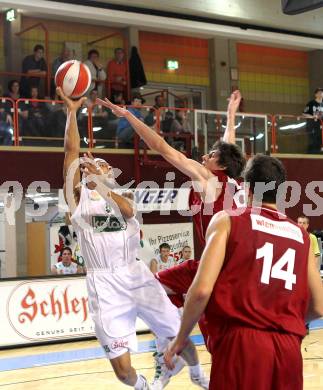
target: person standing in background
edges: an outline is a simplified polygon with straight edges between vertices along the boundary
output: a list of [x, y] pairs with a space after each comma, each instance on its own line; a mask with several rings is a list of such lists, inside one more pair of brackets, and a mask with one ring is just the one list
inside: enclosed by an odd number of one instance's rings
[[22, 97], [28, 97], [31, 87], [35, 87], [39, 88], [41, 79], [40, 76], [46, 76], [47, 70], [47, 66], [46, 62], [44, 58], [44, 47], [38, 43], [34, 48], [33, 54], [25, 57], [22, 64], [22, 72], [29, 76], [22, 76], [20, 84], [20, 89]]
[[99, 54], [98, 50], [94, 49], [93, 49], [88, 52], [88, 59], [83, 64], [87, 65], [90, 71], [92, 79], [92, 83], [91, 83], [86, 95], [89, 96], [91, 91], [94, 89], [97, 89], [99, 98], [103, 96], [103, 81], [106, 80], [106, 73], [101, 63], [100, 62]]
[[[54, 77], [58, 69], [63, 63], [72, 59], [73, 58], [72, 54], [73, 54], [71, 50], [67, 47], [64, 45], [62, 48], [60, 55], [56, 58], [54, 60], [52, 64], [52, 71], [51, 76]], [[54, 80], [55, 79], [52, 79], [51, 84], [51, 96], [55, 97], [55, 92], [56, 86]]]
[[125, 51], [121, 48], [117, 48], [114, 50], [115, 58], [110, 61], [107, 66], [107, 72], [111, 90], [109, 95], [112, 96], [117, 92], [122, 92], [124, 99], [126, 95], [127, 85], [127, 63], [125, 59]]
[[320, 269], [321, 261], [321, 255], [317, 238], [314, 234], [308, 232], [309, 225], [309, 218], [305, 216], [302, 215], [297, 218], [297, 222], [298, 226], [302, 227], [309, 235], [311, 243], [311, 247], [312, 247], [315, 258], [318, 265], [318, 269]]
[[72, 59], [72, 52], [68, 47], [64, 46], [59, 56], [53, 61], [52, 66], [52, 76], [56, 76], [55, 75], [58, 69], [63, 63]]
[[308, 118], [306, 127], [309, 135], [308, 153], [318, 153], [322, 152], [322, 143], [321, 122], [323, 110], [323, 88], [317, 88], [314, 92], [315, 98], [309, 102], [305, 108], [303, 113], [304, 117]]

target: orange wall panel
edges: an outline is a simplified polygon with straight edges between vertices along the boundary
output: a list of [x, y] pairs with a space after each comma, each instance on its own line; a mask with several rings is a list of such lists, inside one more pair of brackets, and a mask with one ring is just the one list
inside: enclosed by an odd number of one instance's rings
[[[93, 48], [97, 49], [100, 53], [100, 57], [103, 65], [106, 65], [107, 62], [114, 57], [114, 48], [119, 47], [123, 47], [123, 41], [121, 36], [114, 37], [97, 43], [92, 46], [87, 43], [119, 30], [114, 29], [110, 29], [104, 26], [98, 26], [87, 24], [54, 20], [41, 19], [23, 16], [22, 21], [22, 30], [40, 22], [49, 30], [49, 51], [50, 63], [60, 54], [64, 42], [74, 42], [82, 44], [82, 58], [84, 61], [87, 57], [87, 52]], [[22, 44], [22, 57], [32, 53], [33, 48], [36, 43], [44, 44], [45, 39], [44, 34], [41, 28], [37, 28], [25, 33], [21, 36]]]
[[[161, 82], [168, 83], [209, 86], [209, 57], [208, 40], [190, 37], [185, 37], [173, 35], [163, 34], [142, 31], [139, 33], [140, 51], [148, 80], [149, 82]], [[175, 71], [170, 71], [166, 69], [166, 59], [175, 59], [179, 61], [179, 69]]]
[[307, 103], [309, 92], [309, 82], [308, 53], [303, 51], [269, 47], [239, 43], [237, 45], [237, 53], [239, 76], [239, 87], [246, 100], [262, 102], [281, 103], [300, 105]]

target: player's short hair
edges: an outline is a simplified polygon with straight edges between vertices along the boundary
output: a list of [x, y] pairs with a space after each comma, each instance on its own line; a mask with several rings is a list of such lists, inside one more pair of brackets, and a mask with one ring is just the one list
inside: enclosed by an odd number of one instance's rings
[[[281, 161], [276, 158], [269, 156], [261, 154], [257, 154], [256, 156], [249, 160], [245, 172], [245, 181], [250, 185], [250, 190], [256, 198], [256, 200], [269, 203], [276, 203], [277, 192], [279, 185], [286, 181], [286, 171]], [[274, 189], [268, 190], [262, 194], [262, 199], [257, 199], [257, 194], [254, 193], [255, 186], [257, 182], [266, 183], [275, 182], [275, 186]]]
[[115, 55], [118, 51], [120, 51], [124, 52], [124, 49], [119, 47], [120, 48], [115, 48], [114, 51]]
[[67, 251], [66, 250], [70, 252], [70, 255], [72, 255], [72, 249], [69, 247], [68, 246], [64, 247], [61, 251], [61, 255], [65, 252], [63, 251]]
[[218, 165], [224, 168], [226, 175], [232, 178], [239, 178], [241, 175], [246, 163], [245, 157], [243, 155], [241, 149], [237, 145], [229, 143], [222, 141], [218, 141], [213, 145], [212, 150], [219, 152]]
[[304, 215], [301, 215], [297, 217], [297, 221], [299, 218], [305, 219], [307, 222], [308, 225], [309, 223], [309, 218], [308, 217]]
[[163, 243], [159, 246], [159, 250], [160, 250], [164, 248], [171, 250], [169, 249], [171, 249], [169, 244], [167, 243]]
[[34, 47], [33, 51], [36, 52], [39, 50], [45, 51], [44, 46], [40, 44], [36, 44]]
[[88, 59], [90, 59], [90, 58], [93, 54], [97, 54], [95, 55], [99, 56], [99, 54], [98, 50], [94, 49], [90, 49], [92, 50], [89, 50], [88, 55]]

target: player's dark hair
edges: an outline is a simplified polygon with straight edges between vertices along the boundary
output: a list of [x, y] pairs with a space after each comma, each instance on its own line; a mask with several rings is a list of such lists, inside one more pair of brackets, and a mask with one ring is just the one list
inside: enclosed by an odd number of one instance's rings
[[169, 249], [170, 251], [170, 245], [166, 243], [162, 243], [159, 247], [159, 251], [160, 250], [163, 248]]
[[64, 252], [65, 251], [69, 251], [70, 255], [72, 255], [72, 249], [69, 247], [67, 246], [63, 248], [61, 252], [61, 256]]
[[241, 149], [237, 145], [229, 143], [222, 141], [218, 141], [213, 145], [212, 150], [219, 152], [218, 165], [224, 168], [226, 175], [232, 178], [238, 178], [240, 177], [245, 166], [246, 161], [243, 155]]
[[[245, 181], [250, 185], [250, 190], [255, 196], [256, 200], [268, 203], [276, 203], [277, 192], [279, 185], [286, 181], [286, 171], [281, 161], [276, 158], [269, 156], [261, 154], [257, 154], [255, 157], [249, 160], [245, 171]], [[271, 182], [275, 182], [275, 187], [262, 193], [262, 199], [258, 199], [255, 191], [255, 186], [257, 182], [264, 183], [266, 184]]]
[[44, 46], [40, 44], [36, 44], [34, 47], [33, 51], [36, 52], [39, 50], [45, 51]]
[[118, 51], [123, 51], [124, 53], [124, 49], [119, 47], [120, 48], [115, 48], [114, 51], [115, 55]]
[[88, 53], [88, 59], [90, 59], [90, 58], [93, 54], [97, 54], [95, 55], [99, 56], [99, 54], [98, 50], [94, 49], [91, 49]]

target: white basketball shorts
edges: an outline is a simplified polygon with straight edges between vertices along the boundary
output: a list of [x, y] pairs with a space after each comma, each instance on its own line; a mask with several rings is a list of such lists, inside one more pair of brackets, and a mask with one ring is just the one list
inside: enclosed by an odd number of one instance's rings
[[170, 301], [162, 287], [145, 264], [139, 260], [118, 269], [114, 272], [100, 271], [87, 272], [87, 282], [90, 312], [95, 325], [96, 335], [108, 358], [113, 359], [129, 351], [137, 351], [136, 324], [136, 317], [141, 318], [158, 338], [171, 338], [177, 335], [180, 325], [180, 316], [177, 309]]

